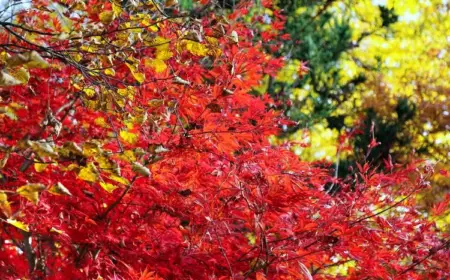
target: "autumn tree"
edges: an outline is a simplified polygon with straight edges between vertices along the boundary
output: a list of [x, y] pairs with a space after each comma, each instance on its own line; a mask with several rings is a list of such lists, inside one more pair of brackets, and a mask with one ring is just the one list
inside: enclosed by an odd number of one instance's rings
[[[0, 125], [0, 198], [1, 218], [0, 241], [0, 277], [4, 279], [300, 279], [340, 277], [332, 269], [343, 266], [349, 279], [436, 279], [449, 277], [450, 238], [415, 208], [415, 195], [427, 186], [434, 167], [417, 163], [394, 165], [387, 162], [383, 172], [365, 162], [358, 163], [353, 180], [339, 181], [325, 168], [301, 161], [290, 150], [290, 144], [272, 147], [267, 138], [296, 123], [285, 118], [268, 94], [251, 94], [265, 75], [276, 76], [284, 62], [266, 53], [267, 47], [246, 22], [252, 3], [240, 3], [232, 13], [212, 13], [215, 3], [197, 3], [191, 12], [181, 12], [175, 2], [70, 0], [57, 2], [36, 0], [10, 18], [1, 20]], [[267, 33], [275, 50], [284, 19], [279, 13], [272, 30]], [[325, 190], [328, 185], [339, 184], [341, 192], [331, 197]], [[447, 200], [435, 207], [436, 212], [445, 211]], [[269, 1], [263, 6], [274, 8]]]
[[[434, 161], [437, 168], [445, 174], [449, 168], [448, 157], [450, 146], [448, 99], [448, 40], [446, 36], [449, 24], [448, 20], [449, 6], [441, 1], [420, 2], [414, 1], [334, 1], [277, 1], [276, 5], [285, 10], [281, 13], [287, 17], [284, 29], [290, 36], [275, 54], [285, 58], [288, 62], [275, 78], [271, 78], [261, 86], [279, 101], [279, 108], [284, 110], [291, 118], [298, 121], [298, 125], [285, 129], [281, 136], [299, 140], [303, 143], [293, 149], [305, 160], [326, 160], [333, 163], [339, 177], [353, 176], [351, 171], [357, 161], [365, 158], [367, 154], [369, 162], [382, 165], [384, 161], [405, 162], [418, 158]], [[427, 209], [431, 209], [435, 203], [443, 200], [449, 191], [449, 180], [439, 174], [432, 178], [433, 188], [424, 195], [422, 201]], [[271, 9], [266, 9], [260, 12], [267, 22], [273, 18]], [[368, 154], [373, 137], [377, 139], [378, 145]], [[450, 214], [443, 220], [450, 221]]]

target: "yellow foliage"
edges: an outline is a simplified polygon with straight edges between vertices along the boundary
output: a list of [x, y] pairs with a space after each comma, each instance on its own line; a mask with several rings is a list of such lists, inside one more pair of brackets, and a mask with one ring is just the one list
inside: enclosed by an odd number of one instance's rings
[[356, 261], [352, 260], [336, 265], [332, 266], [324, 269], [322, 273], [325, 275], [341, 276], [345, 276], [348, 275], [348, 270], [356, 266]]
[[6, 217], [10, 217], [12, 213], [10, 203], [9, 203], [7, 195], [3, 192], [0, 191], [0, 208], [5, 215]]
[[82, 168], [78, 174], [78, 178], [89, 182], [96, 182], [98, 179], [98, 173], [95, 167], [91, 162], [87, 167]]
[[7, 223], [26, 232], [29, 232], [29, 228], [28, 225], [22, 222], [18, 221], [14, 219], [7, 219]]
[[154, 69], [156, 71], [154, 72], [160, 73], [166, 70], [167, 69], [167, 65], [165, 64], [164, 60], [160, 59], [150, 59], [146, 58], [145, 60], [144, 58], [144, 64], [146, 67], [150, 67]]
[[100, 186], [106, 191], [109, 193], [112, 193], [115, 189], [119, 188], [118, 187], [112, 184], [103, 182], [100, 182]]
[[104, 72], [105, 74], [111, 76], [115, 76], [115, 70], [112, 68], [107, 68], [109, 69], [105, 69]]
[[138, 141], [139, 137], [137, 134], [126, 131], [125, 130], [121, 130], [120, 133], [120, 138], [127, 143], [131, 145], [135, 144]]
[[132, 72], [132, 74], [136, 81], [138, 81], [141, 85], [145, 80], [145, 75], [144, 73], [136, 72]]
[[173, 55], [173, 53], [166, 48], [164, 48], [158, 47], [156, 53], [156, 59], [158, 59], [164, 61], [170, 59]]
[[123, 160], [131, 163], [132, 162], [136, 161], [136, 157], [133, 151], [131, 150], [125, 150], [121, 155], [120, 153], [119, 158]]
[[104, 11], [99, 14], [99, 18], [102, 23], [106, 25], [107, 24], [111, 23], [114, 20], [115, 16], [114, 12], [112, 11]]
[[134, 87], [130, 86], [126, 87], [128, 88], [122, 88], [117, 90], [117, 92], [120, 96], [128, 98], [133, 99], [135, 92], [135, 91]]
[[98, 144], [94, 142], [87, 142], [83, 144], [82, 153], [83, 155], [87, 157], [96, 155], [96, 154], [100, 153], [101, 150], [99, 144]]
[[124, 185], [129, 185], [129, 181], [125, 178], [119, 176], [113, 175], [112, 174], [109, 178], [114, 181], [120, 183]]
[[145, 79], [145, 74], [138, 71], [139, 62], [138, 60], [132, 57], [127, 60], [126, 64], [135, 80], [139, 82], [139, 83], [143, 83]]
[[37, 172], [42, 172], [47, 168], [48, 164], [42, 163], [36, 163], [35, 162], [34, 167]]
[[106, 128], [110, 126], [108, 125], [103, 117], [98, 117], [100, 118], [96, 118], [94, 121], [95, 124], [104, 128]]
[[303, 135], [304, 131], [300, 131], [292, 137], [296, 137], [306, 142], [309, 146], [306, 148], [297, 147], [294, 152], [299, 155], [302, 159], [311, 161], [316, 160], [324, 160], [332, 161], [336, 160], [338, 131], [334, 129], [329, 129], [323, 124], [316, 124], [308, 130], [309, 132], [305, 139]]
[[28, 52], [21, 54], [17, 54], [10, 57], [6, 59], [6, 64], [8, 67], [23, 66], [27, 68], [46, 68], [49, 66], [48, 62], [41, 57], [36, 51], [30, 51], [32, 52]]
[[35, 204], [39, 203], [39, 192], [45, 190], [45, 186], [43, 184], [37, 183], [32, 183], [19, 187], [16, 191], [20, 196], [24, 197]]
[[22, 84], [22, 82], [10, 74], [4, 71], [0, 71], [0, 86], [13, 86]]
[[189, 51], [192, 54], [198, 56], [204, 56], [208, 55], [208, 48], [204, 45], [198, 42], [193, 41], [189, 40], [183, 40], [182, 42], [181, 49], [185, 49]]
[[297, 76], [297, 71], [300, 65], [300, 61], [296, 60], [291, 60], [279, 71], [275, 79], [281, 82], [290, 82], [296, 79], [298, 75]]

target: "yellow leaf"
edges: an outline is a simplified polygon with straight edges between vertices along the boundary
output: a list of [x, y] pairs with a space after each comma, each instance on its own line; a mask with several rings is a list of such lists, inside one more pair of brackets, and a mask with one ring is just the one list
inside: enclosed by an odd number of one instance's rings
[[43, 172], [46, 168], [48, 165], [49, 164], [41, 163], [35, 163], [34, 166], [36, 171], [39, 172]]
[[106, 25], [110, 23], [114, 20], [115, 16], [114, 12], [112, 11], [104, 11], [99, 14], [99, 18], [102, 23]]
[[110, 193], [112, 193], [117, 187], [118, 189], [118, 187], [112, 184], [108, 183], [100, 182], [101, 187], [106, 191]]
[[1, 53], [0, 51], [0, 64], [5, 64], [9, 56], [7, 52], [6, 51], [2, 51]]
[[125, 97], [132, 99], [134, 97], [135, 91], [133, 87], [131, 86], [126, 87], [128, 88], [122, 88], [117, 90], [117, 93], [122, 96]]
[[119, 157], [120, 159], [130, 163], [136, 161], [136, 157], [133, 150], [126, 150], [121, 154], [119, 154]]
[[116, 3], [113, 3], [112, 5], [112, 9], [115, 17], [116, 16], [117, 17], [118, 16], [122, 13], [122, 9], [120, 5]]
[[163, 49], [168, 49], [169, 45], [170, 39], [167, 39], [163, 37], [157, 36], [152, 41], [147, 44], [148, 46], [157, 48], [158, 50]]
[[98, 179], [97, 171], [95, 167], [91, 162], [87, 167], [82, 168], [78, 174], [78, 178], [89, 182], [96, 182]]
[[[12, 107], [10, 103], [10, 105], [5, 107], [0, 107], [0, 114], [4, 114], [10, 118], [12, 120], [18, 120], [16, 113], [15, 115], [15, 111]], [[1, 72], [0, 74], [0, 87], [1, 85]]]
[[95, 157], [95, 159], [98, 164], [99, 168], [108, 172], [115, 173], [113, 174], [120, 175], [121, 169], [120, 171], [120, 166], [114, 161], [109, 158], [109, 156], [99, 156]]
[[193, 41], [187, 40], [189, 41], [185, 41], [185, 48], [194, 55], [199, 56], [206, 56], [208, 53], [208, 48], [204, 45], [200, 43]]
[[49, 67], [49, 66], [48, 62], [41, 57], [37, 52], [33, 51], [32, 51], [29, 56], [29, 60], [24, 66], [28, 68], [45, 68]]
[[95, 124], [99, 126], [104, 127], [104, 128], [109, 127], [104, 118], [102, 117], [98, 117], [100, 118], [96, 118], [94, 121]]
[[84, 88], [83, 91], [88, 97], [93, 97], [95, 94], [96, 93], [95, 89], [91, 88]]
[[257, 239], [255, 235], [252, 233], [250, 232], [245, 235], [246, 236], [248, 240], [250, 245], [254, 245], [256, 243], [256, 239]]
[[105, 69], [104, 72], [105, 74], [111, 76], [115, 76], [115, 70], [111, 68], [107, 68], [109, 69]]
[[7, 219], [7, 223], [8, 223], [24, 231], [29, 232], [29, 228], [28, 225], [22, 222], [12, 219]]
[[159, 59], [164, 61], [170, 59], [173, 55], [173, 53], [167, 49], [163, 48], [157, 48], [156, 55], [156, 59]]
[[217, 38], [211, 37], [210, 36], [206, 36], [205, 38], [208, 43], [212, 45], [218, 46], [219, 44], [219, 42]]
[[4, 192], [0, 192], [0, 208], [4, 214], [8, 217], [10, 217], [12, 213], [9, 201], [8, 202], [7, 196]]
[[30, 51], [32, 52], [28, 52], [21, 54], [17, 54], [8, 58], [6, 62], [6, 63], [8, 67], [12, 67], [22, 65], [27, 68], [46, 68], [49, 66], [48, 62], [41, 57], [36, 51]]
[[70, 192], [62, 183], [58, 182], [57, 184], [52, 186], [49, 190], [49, 192], [55, 195], [66, 195], [71, 196], [72, 194]]
[[139, 136], [133, 133], [128, 132], [121, 129], [120, 134], [121, 139], [129, 144], [133, 145], [134, 144], [138, 141], [139, 137]]
[[113, 175], [112, 174], [109, 178], [114, 181], [120, 183], [124, 185], [129, 185], [129, 181], [125, 178], [119, 176]]
[[128, 130], [129, 128], [130, 130], [133, 129], [134, 125], [135, 121], [136, 123], [136, 118], [134, 117], [130, 117], [129, 119], [125, 119], [124, 122], [124, 123]]
[[37, 183], [33, 183], [22, 186], [15, 191], [21, 196], [24, 197], [35, 204], [39, 203], [39, 192], [45, 190], [45, 186], [43, 184]]
[[9, 74], [19, 81], [23, 84], [25, 84], [29, 81], [30, 77], [28, 70], [22, 67], [19, 68], [13, 71], [9, 71]]
[[145, 74], [143, 73], [136, 72], [132, 72], [133, 77], [141, 84], [145, 81]]
[[167, 66], [163, 60], [159, 59], [150, 59], [146, 58], [145, 60], [144, 58], [144, 64], [146, 67], [150, 67], [154, 69], [157, 73], [160, 73], [167, 69]]
[[126, 63], [126, 64], [134, 78], [140, 83], [142, 83], [145, 79], [145, 75], [142, 73], [138, 72], [138, 68], [139, 62], [136, 58], [131, 57], [130, 59], [129, 57]]
[[95, 155], [99, 153], [100, 153], [101, 150], [98, 144], [93, 142], [87, 142], [85, 143], [84, 143], [82, 151], [83, 155], [87, 157]]
[[150, 27], [149, 25], [151, 24], [147, 22], [147, 24], [144, 24], [144, 20], [143, 23], [145, 26], [149, 26], [148, 29], [153, 32], [157, 32], [159, 31], [158, 27], [154, 24], [153, 23]]
[[77, 54], [72, 54], [72, 59], [77, 62], [81, 61], [83, 57], [80, 54], [76, 53]]

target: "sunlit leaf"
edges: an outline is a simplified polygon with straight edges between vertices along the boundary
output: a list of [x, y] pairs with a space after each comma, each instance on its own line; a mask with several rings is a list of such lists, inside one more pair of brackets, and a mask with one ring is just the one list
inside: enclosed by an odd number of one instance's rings
[[0, 207], [1, 211], [6, 215], [4, 216], [10, 217], [12, 213], [10, 204], [7, 197], [6, 193], [0, 191]]
[[110, 193], [112, 193], [115, 189], [119, 188], [118, 187], [112, 184], [103, 182], [100, 182], [101, 187], [106, 191]]
[[27, 68], [46, 68], [49, 66], [48, 62], [41, 57], [36, 51], [30, 51], [32, 52], [28, 52], [21, 54], [17, 54], [10, 57], [6, 60], [7, 66], [11, 67], [18, 66], [22, 65]]
[[98, 174], [96, 169], [91, 162], [87, 167], [82, 168], [78, 174], [78, 178], [89, 182], [96, 182], [98, 179]]
[[115, 14], [114, 11], [104, 11], [99, 14], [99, 18], [102, 23], [106, 25], [107, 24], [111, 23], [114, 19], [115, 18]]
[[26, 232], [29, 232], [29, 226], [26, 224], [17, 220], [13, 219], [7, 219], [7, 223]]
[[39, 193], [44, 190], [45, 190], [45, 186], [43, 184], [37, 183], [30, 183], [32, 184], [27, 184], [18, 188], [16, 191], [19, 195], [27, 199], [35, 204], [39, 203]]
[[120, 133], [120, 137], [121, 139], [129, 144], [134, 144], [138, 141], [139, 137], [137, 134], [133, 133], [123, 130], [121, 130]]
[[159, 59], [145, 59], [144, 62], [145, 66], [153, 68], [156, 71], [154, 72], [160, 73], [167, 69], [167, 66], [163, 60]]
[[48, 164], [42, 163], [36, 163], [35, 162], [34, 167], [37, 172], [42, 172], [47, 168]]
[[115, 76], [115, 74], [116, 74], [114, 69], [110, 68], [106, 69], [104, 71], [105, 74], [111, 76]]
[[194, 55], [199, 56], [206, 56], [208, 53], [208, 48], [204, 45], [198, 42], [193, 41], [189, 40], [183, 40], [184, 44], [184, 48]]
[[110, 177], [109, 178], [114, 181], [120, 183], [124, 185], [129, 185], [130, 183], [126, 178], [119, 176], [114, 175], [110, 175]]

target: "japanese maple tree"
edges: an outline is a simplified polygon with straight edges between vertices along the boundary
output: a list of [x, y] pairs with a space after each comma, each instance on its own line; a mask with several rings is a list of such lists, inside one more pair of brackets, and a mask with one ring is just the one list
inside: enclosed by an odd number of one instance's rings
[[[284, 60], [272, 58], [244, 18], [250, 18], [250, 3], [241, 3], [230, 15], [214, 9], [214, 3], [203, 1], [190, 13], [178, 11], [176, 2], [72, 0], [59, 1], [35, 0], [12, 18], [2, 17], [0, 35], [0, 184], [1, 227], [0, 232], [0, 279], [301, 279], [345, 277], [353, 279], [443, 279], [450, 276], [448, 233], [438, 231], [433, 223], [415, 208], [415, 194], [426, 186], [433, 166], [417, 163], [399, 167], [387, 162], [383, 172], [363, 161], [345, 180], [338, 180], [327, 168], [300, 161], [290, 150], [289, 145], [271, 146], [268, 137], [279, 132], [280, 127], [294, 124], [274, 109], [277, 105], [266, 95], [249, 94], [266, 75], [276, 75]], [[278, 48], [284, 18], [278, 14], [273, 27], [262, 35], [272, 48]], [[331, 183], [341, 190], [332, 196], [325, 191]], [[333, 274], [331, 268], [345, 266], [345, 273]], [[449, 201], [443, 201], [435, 210], [444, 212]]]

